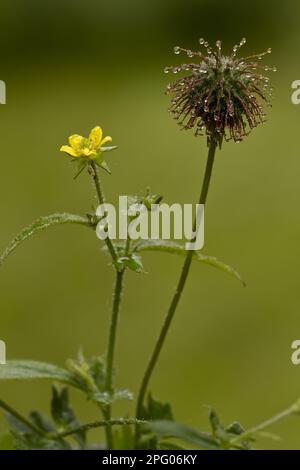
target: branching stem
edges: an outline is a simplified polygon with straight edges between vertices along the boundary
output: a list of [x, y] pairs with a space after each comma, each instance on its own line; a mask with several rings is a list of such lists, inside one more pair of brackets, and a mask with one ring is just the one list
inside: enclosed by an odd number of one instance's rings
[[[111, 393], [113, 390], [113, 365], [116, 341], [118, 321], [121, 298], [122, 292], [124, 272], [125, 272], [124, 267], [120, 270], [116, 269], [116, 281], [114, 293], [111, 321], [109, 331], [108, 347], [107, 351], [106, 368], [106, 379], [105, 388], [107, 392]], [[92, 161], [91, 166], [91, 175], [94, 181], [95, 186], [98, 199], [100, 205], [105, 203], [105, 197], [101, 185], [96, 164]], [[118, 257], [115, 247], [111, 239], [108, 236], [105, 241], [114, 263], [117, 261]], [[111, 426], [109, 423], [106, 427], [106, 433], [107, 447], [112, 450], [113, 447], [113, 439]], [[102, 409], [105, 420], [109, 422], [111, 418], [111, 405], [108, 405]]]

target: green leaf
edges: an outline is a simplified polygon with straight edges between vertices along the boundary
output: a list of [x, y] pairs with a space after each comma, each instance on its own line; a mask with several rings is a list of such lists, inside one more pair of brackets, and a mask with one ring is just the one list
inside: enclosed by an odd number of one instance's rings
[[209, 419], [213, 432], [213, 433], [217, 433], [221, 428], [223, 430], [224, 428], [220, 422], [220, 421], [217, 414], [213, 408], [209, 408]]
[[41, 449], [47, 449], [51, 450], [60, 449], [70, 449], [69, 443], [61, 439], [57, 440], [48, 439], [45, 433], [48, 428], [52, 428], [51, 424], [40, 412], [32, 412], [30, 415], [30, 420], [28, 421], [36, 426], [36, 430], [27, 425], [16, 416], [8, 412], [6, 414], [7, 421], [10, 425], [10, 432], [13, 439], [13, 447], [18, 450]]
[[209, 418], [211, 426], [213, 430], [213, 434], [219, 442], [221, 448], [230, 449], [251, 450], [250, 440], [244, 440], [236, 445], [231, 445], [231, 439], [237, 436], [241, 435], [245, 432], [242, 426], [239, 422], [235, 421], [225, 428], [220, 421], [215, 411], [211, 407], [209, 410]]
[[[59, 388], [57, 386], [53, 386], [52, 389], [51, 412], [52, 417], [54, 421], [60, 430], [68, 430], [74, 428], [78, 428], [80, 424], [69, 402], [69, 393], [67, 387]], [[73, 436], [79, 444], [81, 448], [84, 448], [86, 443], [86, 431], [79, 431], [75, 433], [74, 432]]]
[[[74, 177], [74, 180], [78, 178], [79, 176], [84, 170], [88, 165], [87, 161], [82, 159], [79, 159], [79, 161], [77, 163], [77, 171]], [[75, 162], [77, 159], [74, 159]]]
[[217, 414], [213, 408], [209, 408], [209, 420], [212, 428], [213, 434], [214, 436], [220, 440], [220, 442], [224, 443], [229, 442], [231, 436], [227, 433], [219, 419]]
[[28, 433], [32, 432], [31, 428], [24, 423], [24, 422], [19, 419], [14, 415], [8, 412], [6, 412], [5, 415], [5, 417], [9, 424], [12, 429], [20, 433]]
[[100, 390], [104, 388], [105, 386], [105, 377], [106, 365], [104, 357], [100, 356], [95, 356], [97, 357], [93, 357], [87, 361], [87, 368], [90, 375], [93, 379], [96, 385]]
[[51, 410], [51, 414], [54, 421], [58, 426], [64, 428], [69, 425], [73, 423], [75, 419], [74, 413], [69, 404], [69, 397], [68, 390], [65, 386], [61, 389], [53, 385], [52, 389]]
[[[166, 421], [174, 419], [172, 410], [170, 404], [165, 402], [161, 402], [155, 399], [149, 393], [147, 403], [142, 407], [141, 418], [147, 421], [162, 420]], [[154, 450], [159, 449], [159, 440], [155, 433], [151, 432], [148, 426], [141, 426], [139, 440], [138, 444], [138, 448], [143, 449], [148, 449]]]
[[146, 406], [143, 406], [142, 413], [142, 417], [143, 419], [152, 421], [153, 420], [173, 420], [174, 418], [170, 403], [164, 403], [159, 401], [155, 399], [149, 393], [147, 404]]
[[150, 429], [156, 436], [158, 439], [175, 438], [179, 439], [195, 446], [201, 449], [218, 449], [219, 447], [218, 442], [210, 434], [199, 431], [191, 427], [174, 421], [164, 420], [157, 421], [153, 421], [147, 425]]
[[88, 360], [85, 359], [82, 354], [79, 354], [78, 360], [69, 359], [66, 364], [68, 369], [74, 376], [79, 388], [87, 393], [90, 398], [95, 393], [99, 391], [103, 391], [105, 384], [105, 363], [103, 357], [94, 357]]
[[[144, 251], [158, 251], [185, 256], [188, 252], [183, 245], [172, 241], [160, 240], [141, 240], [135, 245], [135, 250], [139, 252]], [[220, 261], [216, 258], [211, 256], [204, 255], [197, 251], [193, 251], [193, 258], [194, 260], [214, 267], [231, 275], [240, 281], [244, 286], [246, 285], [239, 274], [235, 269], [228, 265]]]
[[12, 360], [3, 365], [0, 366], [0, 380], [22, 380], [45, 379], [49, 379], [71, 385], [77, 387], [78, 385], [74, 374], [65, 369], [52, 364], [28, 360]]
[[45, 433], [55, 432], [55, 428], [48, 418], [47, 416], [46, 416], [42, 413], [38, 411], [32, 411], [29, 416], [30, 421], [42, 432]]
[[28, 238], [32, 236], [37, 232], [47, 229], [52, 226], [60, 224], [70, 223], [75, 224], [85, 225], [89, 227], [93, 227], [87, 217], [65, 213], [59, 214], [54, 214], [47, 216], [38, 218], [35, 222], [30, 225], [22, 230], [9, 244], [0, 257], [0, 267], [7, 257], [24, 241]]
[[14, 443], [14, 448], [18, 450], [71, 450], [71, 446], [64, 440], [52, 440], [48, 439], [36, 434], [32, 433], [21, 433], [17, 431], [12, 430], [11, 433], [13, 437]]

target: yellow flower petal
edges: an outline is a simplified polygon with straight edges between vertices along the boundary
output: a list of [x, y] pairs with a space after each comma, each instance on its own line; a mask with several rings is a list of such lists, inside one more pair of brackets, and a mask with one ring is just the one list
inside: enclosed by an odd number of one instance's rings
[[96, 126], [96, 127], [92, 129], [89, 135], [89, 137], [90, 147], [93, 149], [98, 149], [100, 146], [102, 138], [103, 132], [100, 126]]
[[72, 148], [77, 151], [79, 151], [83, 146], [85, 140], [84, 137], [80, 136], [81, 135], [74, 134], [69, 137], [69, 143]]
[[63, 145], [62, 147], [61, 145], [60, 151], [63, 152], [67, 153], [68, 154], [73, 157], [79, 157], [79, 156], [76, 150], [75, 150], [71, 147], [67, 145]]
[[90, 149], [87, 147], [86, 147], [82, 149], [82, 154], [85, 156], [89, 157], [93, 157], [98, 154], [97, 153], [95, 150]]
[[101, 146], [107, 142], [111, 142], [112, 141], [112, 137], [108, 136], [106, 136], [101, 142]]

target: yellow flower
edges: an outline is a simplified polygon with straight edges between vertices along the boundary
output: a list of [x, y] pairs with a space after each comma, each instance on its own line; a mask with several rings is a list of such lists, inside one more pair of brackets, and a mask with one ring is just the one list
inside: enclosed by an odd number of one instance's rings
[[73, 158], [73, 161], [78, 161], [78, 171], [75, 177], [76, 177], [83, 171], [85, 167], [93, 163], [102, 168], [110, 174], [110, 170], [101, 153], [116, 149], [116, 146], [107, 147], [103, 147], [104, 144], [113, 140], [110, 136], [103, 137], [103, 132], [101, 126], [96, 126], [91, 131], [88, 138], [82, 136], [77, 134], [74, 134], [69, 137], [69, 145], [65, 145], [61, 146], [60, 151], [64, 152]]
[[106, 149], [101, 147], [107, 142], [111, 142], [112, 138], [109, 136], [103, 137], [103, 132], [100, 126], [95, 126], [91, 131], [88, 138], [86, 138], [77, 134], [71, 135], [69, 138], [69, 145], [63, 145], [60, 149], [60, 151], [64, 152], [74, 158], [84, 158], [92, 160], [96, 159], [101, 153], [101, 152]]

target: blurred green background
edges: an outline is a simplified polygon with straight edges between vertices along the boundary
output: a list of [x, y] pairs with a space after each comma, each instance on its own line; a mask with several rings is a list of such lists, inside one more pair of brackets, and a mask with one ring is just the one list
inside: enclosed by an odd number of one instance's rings
[[[181, 303], [151, 384], [154, 396], [172, 403], [177, 420], [208, 430], [206, 405], [215, 406], [225, 423], [237, 419], [245, 426], [256, 424], [291, 404], [300, 396], [300, 369], [290, 363], [291, 343], [300, 337], [299, 288], [300, 249], [299, 184], [299, 130], [300, 108], [291, 103], [291, 82], [300, 78], [299, 52], [300, 38], [298, 22], [300, 7], [295, 1], [176, 0], [76, 1], [1, 0], [0, 24], [1, 79], [7, 83], [7, 104], [1, 107], [0, 243], [2, 248], [20, 229], [38, 216], [60, 211], [86, 213], [95, 201], [93, 189], [87, 174], [73, 182], [73, 168], [58, 150], [70, 133], [86, 134], [94, 125], [100, 124], [120, 148], [108, 156], [113, 175], [102, 175], [108, 200], [117, 201], [117, 195], [142, 192], [148, 184], [153, 191], [164, 194], [165, 202], [192, 203], [198, 198], [207, 151], [205, 141], [180, 131], [167, 112], [169, 99], [163, 93], [169, 77], [162, 73], [163, 66], [179, 62], [171, 50], [175, 44], [196, 49], [199, 36], [214, 42], [220, 38], [229, 49], [245, 35], [248, 41], [243, 52], [259, 52], [271, 46], [274, 52], [265, 63], [278, 66], [278, 73], [274, 75], [275, 99], [267, 124], [257, 129], [240, 145], [229, 143], [218, 153], [206, 213], [206, 243], [203, 251], [235, 266], [246, 280], [247, 288], [242, 288], [237, 281], [209, 267], [194, 265]], [[0, 270], [0, 338], [7, 342], [7, 358], [28, 358], [63, 364], [68, 357], [74, 357], [80, 345], [87, 356], [104, 353], [112, 293], [113, 272], [95, 237], [82, 227], [62, 226], [29, 240]], [[178, 278], [183, 260], [164, 254], [149, 253], [143, 257], [147, 275], [127, 274], [117, 351], [117, 384], [136, 392], [147, 360]], [[25, 413], [34, 408], [49, 410], [50, 383], [1, 383], [0, 396]], [[278, 442], [260, 439], [259, 448], [300, 449], [300, 419], [296, 417], [271, 429], [283, 438]], [[72, 398], [83, 421], [97, 419], [94, 408], [75, 393]], [[133, 404], [116, 405], [114, 415], [133, 412]], [[2, 419], [0, 430], [6, 429]]]

